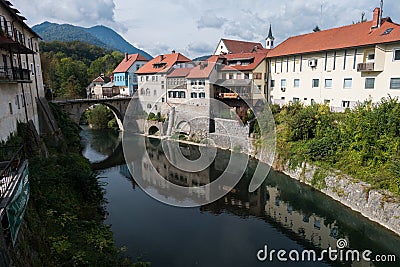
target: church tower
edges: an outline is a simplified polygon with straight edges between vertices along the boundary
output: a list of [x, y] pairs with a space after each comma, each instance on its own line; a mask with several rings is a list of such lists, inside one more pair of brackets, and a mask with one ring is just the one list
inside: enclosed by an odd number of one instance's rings
[[268, 36], [266, 39], [266, 49], [270, 49], [274, 48], [274, 42], [275, 38], [273, 36], [272, 31], [272, 27], [270, 23], [270, 26]]

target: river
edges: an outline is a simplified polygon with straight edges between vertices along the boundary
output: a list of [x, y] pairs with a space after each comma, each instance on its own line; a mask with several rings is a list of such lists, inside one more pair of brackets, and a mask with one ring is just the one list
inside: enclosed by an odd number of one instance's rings
[[[179, 208], [160, 203], [149, 196], [134, 182], [124, 161], [120, 142], [122, 137], [107, 131], [98, 131], [85, 128], [81, 133], [84, 148], [83, 155], [89, 159], [97, 171], [106, 191], [108, 217], [104, 223], [111, 226], [117, 245], [126, 248], [126, 255], [134, 259], [140, 258], [151, 262], [151, 266], [185, 267], [190, 266], [320, 266], [399, 266], [400, 258], [400, 237], [317, 191], [277, 172], [271, 171], [262, 186], [253, 193], [248, 193], [247, 189], [255, 161], [251, 161], [242, 179], [236, 187], [224, 197], [208, 205], [197, 208]], [[294, 251], [301, 253], [305, 250], [315, 250], [318, 256], [327, 247], [337, 249], [337, 239], [345, 239], [352, 250], [362, 251], [369, 250], [373, 252], [371, 259], [378, 255], [395, 255], [398, 263], [360, 262], [316, 261], [301, 262], [290, 260], [289, 255], [296, 255]], [[230, 154], [226, 151], [218, 151], [216, 164], [212, 164], [208, 170], [210, 177], [201, 177], [210, 180], [221, 171]], [[270, 256], [272, 250], [285, 250], [287, 262], [279, 261], [275, 254], [273, 261], [261, 261], [257, 259], [257, 253], [266, 246]], [[156, 153], [154, 165], [166, 156], [157, 148], [157, 142], [148, 142], [149, 149]], [[197, 147], [185, 145], [184, 149], [191, 154], [199, 153]]]

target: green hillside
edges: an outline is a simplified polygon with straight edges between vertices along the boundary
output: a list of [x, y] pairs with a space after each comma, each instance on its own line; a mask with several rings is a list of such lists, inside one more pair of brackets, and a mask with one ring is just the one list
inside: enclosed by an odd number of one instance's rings
[[45, 42], [54, 41], [64, 41], [62, 42], [78, 41], [91, 44], [110, 50], [116, 50], [122, 53], [127, 52], [131, 54], [138, 53], [151, 60], [152, 57], [146, 52], [133, 46], [117, 33], [113, 30], [104, 26], [95, 26], [90, 28], [86, 28], [67, 24], [59, 24], [47, 22], [44, 22], [38, 25], [35, 25], [32, 29], [40, 35]]

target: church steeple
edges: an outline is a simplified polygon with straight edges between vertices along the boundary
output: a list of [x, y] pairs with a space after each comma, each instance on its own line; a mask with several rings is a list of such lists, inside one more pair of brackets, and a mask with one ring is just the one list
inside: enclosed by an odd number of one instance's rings
[[267, 49], [271, 49], [274, 48], [274, 42], [275, 38], [273, 37], [272, 30], [272, 26], [270, 23], [270, 26], [268, 36], [266, 39], [266, 47]]

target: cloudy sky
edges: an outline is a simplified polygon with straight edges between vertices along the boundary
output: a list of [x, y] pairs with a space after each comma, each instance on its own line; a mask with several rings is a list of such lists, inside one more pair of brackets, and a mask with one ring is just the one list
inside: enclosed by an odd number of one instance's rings
[[[369, 21], [372, 17], [372, 10], [379, 5], [380, 0], [360, 0], [356, 1], [340, 0], [331, 1], [325, 0], [228, 0], [221, 1], [213, 0], [70, 0], [11, 0], [14, 6], [28, 19], [27, 23], [31, 26], [46, 21], [72, 24], [87, 27], [98, 25], [104, 25], [112, 28], [134, 45], [147, 51], [154, 56], [163, 53], [167, 53], [174, 49], [190, 57], [195, 57], [201, 55], [212, 54], [221, 37], [263, 42], [268, 32], [269, 25], [272, 24], [273, 32], [277, 43], [281, 42], [291, 36], [311, 32], [316, 25], [323, 29], [341, 26], [360, 20], [363, 11]], [[400, 6], [397, 0], [384, 0], [384, 16], [389, 16], [396, 22], [400, 22]]]

